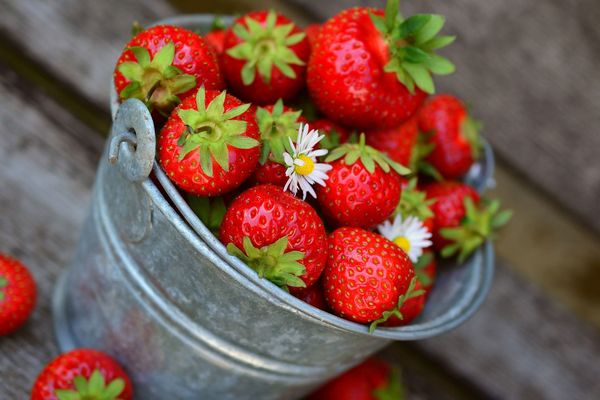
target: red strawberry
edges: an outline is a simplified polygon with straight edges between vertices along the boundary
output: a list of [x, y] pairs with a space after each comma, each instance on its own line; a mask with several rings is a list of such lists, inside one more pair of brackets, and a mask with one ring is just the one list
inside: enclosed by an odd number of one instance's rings
[[404, 251], [390, 241], [377, 234], [358, 228], [343, 227], [336, 230], [329, 236], [329, 256], [323, 276], [325, 295], [328, 303], [336, 315], [360, 323], [370, 323], [373, 330], [378, 324], [387, 320], [386, 314], [397, 314], [397, 307], [407, 295], [409, 288], [414, 285], [414, 272], [413, 265]]
[[315, 45], [319, 32], [320, 32], [321, 24], [314, 23], [307, 26], [304, 30], [305, 33], [308, 41], [311, 47], [311, 49]]
[[243, 104], [236, 98], [223, 92], [207, 90], [201, 87], [195, 96], [190, 96], [174, 110], [160, 133], [158, 141], [158, 159], [169, 178], [183, 190], [201, 196], [217, 196], [236, 188], [252, 174], [258, 162], [259, 152], [259, 135], [253, 111], [249, 104]]
[[366, 132], [367, 144], [382, 152], [386, 153], [390, 158], [400, 164], [415, 170], [416, 145], [419, 133], [418, 126], [416, 118], [411, 118], [398, 126], [393, 128], [375, 130]]
[[415, 264], [414, 262], [415, 273], [419, 281], [423, 288], [428, 294], [431, 290], [434, 284], [437, 274], [437, 264], [434, 252], [430, 248], [424, 249], [424, 253], [419, 258]]
[[283, 151], [290, 151], [289, 146], [289, 139], [295, 142], [300, 124], [308, 122], [301, 116], [301, 112], [285, 106], [280, 99], [275, 104], [264, 107], [259, 107], [256, 112], [256, 117], [261, 137], [262, 146], [261, 151], [260, 163], [255, 172], [254, 179], [258, 184], [272, 184], [283, 187], [288, 179], [285, 174], [286, 170], [283, 158]]
[[61, 355], [47, 365], [38, 377], [32, 389], [31, 400], [51, 400], [74, 399], [105, 400], [131, 400], [133, 396], [132, 385], [127, 375], [117, 362], [104, 353], [90, 349], [77, 349]]
[[295, 96], [304, 86], [306, 65], [310, 52], [310, 46], [305, 34], [289, 18], [272, 11], [255, 11], [238, 18], [227, 32], [225, 39], [225, 50], [223, 58], [224, 73], [233, 92], [242, 98], [261, 105], [274, 103], [278, 99], [289, 99]]
[[443, 257], [449, 257], [457, 253], [460, 262], [464, 261], [469, 255], [493, 235], [494, 231], [507, 223], [513, 213], [509, 209], [498, 213], [500, 205], [498, 201], [493, 201], [485, 208], [481, 205], [479, 196], [474, 189], [463, 183], [452, 181], [430, 183], [424, 188], [428, 198], [434, 198], [435, 202], [431, 206], [434, 216], [433, 246], [435, 250], [440, 251]]
[[17, 260], [6, 255], [0, 254], [0, 336], [11, 334], [24, 324], [31, 314], [34, 308], [36, 300], [36, 286], [32, 276], [28, 269], [21, 263]]
[[198, 34], [176, 26], [162, 25], [151, 28], [136, 35], [127, 45], [118, 60], [114, 74], [114, 82], [121, 101], [131, 98], [136, 98], [145, 102], [154, 115], [158, 114], [167, 117], [173, 108], [183, 99], [193, 93], [202, 85], [207, 89], [221, 90], [225, 87], [216, 56]]
[[243, 260], [261, 276], [282, 287], [309, 287], [316, 282], [325, 266], [327, 258], [327, 239], [325, 229], [321, 220], [314, 209], [307, 203], [285, 192], [279, 187], [272, 185], [260, 185], [252, 188], [241, 194], [228, 209], [221, 226], [220, 239], [232, 254]]
[[307, 303], [317, 308], [322, 310], [327, 311], [329, 308], [325, 299], [323, 290], [322, 281], [317, 281], [316, 283], [307, 288], [297, 290], [294, 294], [294, 296]]
[[348, 371], [329, 382], [309, 396], [308, 400], [399, 400], [405, 398], [403, 388], [400, 379], [399, 371], [380, 360], [371, 358]]
[[256, 184], [272, 184], [280, 187], [284, 187], [287, 181], [288, 177], [285, 175], [286, 171], [286, 167], [283, 165], [274, 161], [267, 160], [263, 165], [259, 164], [256, 169], [253, 177]]
[[329, 120], [325, 119], [320, 119], [315, 121], [310, 124], [311, 129], [317, 130], [325, 136], [320, 143], [320, 147], [325, 149], [332, 150], [344, 143], [346, 143], [350, 135], [347, 129]]
[[362, 129], [381, 129], [395, 127], [412, 115], [426, 96], [425, 92], [434, 93], [432, 74], [447, 74], [454, 71], [454, 65], [433, 51], [451, 43], [454, 38], [446, 36], [436, 37], [444, 23], [444, 16], [420, 14], [403, 20], [398, 13], [398, 0], [389, 0], [385, 14], [383, 10], [360, 7], [345, 10], [323, 24], [310, 58], [307, 74], [308, 89], [318, 108], [329, 118], [340, 123]]
[[424, 103], [418, 114], [420, 130], [427, 134], [428, 141], [432, 146], [432, 150], [426, 158], [427, 162], [439, 172], [445, 179], [455, 179], [465, 175], [475, 160], [480, 157], [481, 144], [478, 132], [480, 124], [469, 117], [466, 107], [459, 99], [450, 95], [437, 95]]
[[221, 56], [224, 51], [224, 44], [225, 34], [227, 29], [226, 25], [220, 17], [217, 17], [213, 20], [210, 31], [203, 36], [208, 45], [210, 45], [212, 49], [217, 56]]
[[414, 288], [408, 290], [413, 294], [404, 300], [398, 311], [402, 318], [397, 315], [390, 315], [388, 320], [380, 325], [389, 327], [408, 325], [417, 317], [421, 314], [425, 306], [428, 295], [433, 285], [436, 274], [436, 263], [434, 253], [429, 249], [424, 249], [424, 252], [414, 265], [415, 273], [417, 279], [414, 283]]
[[219, 56], [223, 53], [224, 49], [225, 30], [215, 30], [207, 33], [204, 37], [206, 41], [211, 47], [217, 56]]
[[427, 293], [424, 289], [419, 279], [416, 279], [414, 285], [413, 292], [418, 294], [405, 299], [398, 310], [399, 314], [397, 315], [390, 315], [386, 322], [381, 323], [381, 326], [391, 327], [404, 326], [409, 324], [423, 312], [427, 298]]
[[429, 231], [433, 233], [434, 225], [434, 214], [430, 207], [435, 200], [433, 199], [427, 199], [426, 193], [417, 189], [417, 179], [415, 177], [403, 185], [399, 202], [394, 212], [394, 216], [399, 214], [404, 218], [411, 216], [417, 217]]
[[450, 242], [440, 236], [440, 229], [459, 226], [465, 215], [464, 199], [469, 196], [475, 203], [479, 203], [480, 199], [476, 191], [470, 186], [459, 182], [451, 181], [445, 181], [441, 182], [434, 182], [427, 185], [424, 188], [427, 198], [435, 200], [430, 207], [434, 214], [434, 227], [432, 240], [434, 249], [439, 251]]
[[318, 186], [316, 192], [320, 208], [326, 217], [334, 226], [352, 226], [368, 228], [380, 223], [389, 218], [398, 203], [400, 196], [400, 179], [397, 174], [406, 174], [410, 171], [396, 163], [383, 154], [365, 144], [365, 137], [361, 135], [359, 144], [353, 144], [347, 143], [332, 151], [326, 159], [332, 166], [332, 170], [328, 173], [329, 179], [325, 187]]

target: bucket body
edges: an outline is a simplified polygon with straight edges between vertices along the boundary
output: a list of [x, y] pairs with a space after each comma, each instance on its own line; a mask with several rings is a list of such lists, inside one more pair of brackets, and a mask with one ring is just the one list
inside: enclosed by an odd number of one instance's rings
[[[415, 340], [436, 335], [453, 328], [468, 318], [480, 305], [490, 286], [493, 269], [493, 248], [489, 243], [463, 265], [442, 265], [440, 275], [423, 315], [410, 326], [397, 328], [379, 328], [371, 335], [365, 326], [343, 320], [304, 303], [264, 280], [238, 260], [230, 256], [194, 215], [154, 161], [155, 135], [151, 117], [141, 102], [132, 99], [119, 107], [105, 152], [100, 161], [90, 209], [72, 264], [62, 276], [56, 290], [53, 304], [56, 331], [61, 349], [65, 351], [77, 347], [92, 347], [106, 352], [119, 360], [133, 379], [137, 399], [149, 400], [226, 399], [297, 399], [327, 380], [358, 363], [394, 340]], [[481, 169], [490, 172], [492, 155], [488, 150], [487, 161]], [[207, 16], [192, 17], [184, 21], [205, 21]]]

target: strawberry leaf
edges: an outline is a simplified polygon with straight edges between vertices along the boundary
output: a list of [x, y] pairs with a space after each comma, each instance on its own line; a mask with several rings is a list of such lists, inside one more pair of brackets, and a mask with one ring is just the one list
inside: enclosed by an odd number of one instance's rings
[[372, 322], [369, 327], [369, 333], [373, 333], [379, 324], [383, 323], [389, 320], [390, 317], [395, 316], [401, 320], [404, 318], [400, 310], [403, 304], [409, 299], [423, 295], [425, 291], [421, 289], [416, 289], [417, 280], [418, 280], [417, 276], [413, 276], [410, 282], [407, 290], [404, 294], [399, 296], [396, 306], [392, 309], [386, 311], [382, 313], [382, 317]]
[[288, 236], [283, 236], [275, 242], [269, 245], [257, 249], [252, 243], [250, 237], [243, 237], [243, 251], [232, 243], [227, 244], [227, 249], [230, 254], [238, 258], [245, 263], [251, 268], [256, 271], [260, 278], [266, 279], [285, 290], [289, 287], [306, 287], [306, 285], [300, 277], [306, 273], [305, 266], [299, 262], [304, 258], [304, 253], [297, 251], [286, 251], [288, 244]]
[[287, 77], [295, 80], [296, 74], [289, 65], [305, 65], [305, 63], [289, 48], [305, 39], [306, 35], [302, 32], [291, 33], [296, 28], [293, 23], [277, 25], [277, 13], [271, 9], [267, 15], [264, 25], [250, 17], [245, 17], [246, 28], [240, 23], [235, 24], [232, 29], [234, 33], [242, 42], [226, 51], [233, 58], [246, 61], [240, 72], [244, 85], [251, 85], [258, 74], [264, 83], [270, 84], [273, 69], [277, 68]]
[[445, 19], [442, 15], [428, 14], [416, 14], [404, 20], [400, 14], [398, 8], [399, 0], [388, 0], [384, 18], [371, 14], [371, 21], [388, 43], [391, 58], [384, 68], [385, 72], [394, 73], [399, 82], [405, 85], [410, 92], [414, 93], [416, 86], [428, 93], [433, 93], [435, 88], [431, 74], [444, 75], [454, 72], [454, 65], [444, 58], [436, 55], [434, 51], [450, 44], [455, 38], [448, 36], [437, 36], [445, 24]]

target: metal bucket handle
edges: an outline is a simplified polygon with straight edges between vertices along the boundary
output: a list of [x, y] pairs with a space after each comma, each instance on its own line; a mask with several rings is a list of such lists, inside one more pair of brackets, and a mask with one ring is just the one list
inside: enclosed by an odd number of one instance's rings
[[155, 156], [156, 142], [154, 124], [150, 113], [144, 103], [136, 99], [129, 99], [121, 104], [114, 119], [109, 148], [109, 161], [112, 165], [117, 164], [122, 174], [132, 182], [141, 182], [148, 178], [152, 170]]

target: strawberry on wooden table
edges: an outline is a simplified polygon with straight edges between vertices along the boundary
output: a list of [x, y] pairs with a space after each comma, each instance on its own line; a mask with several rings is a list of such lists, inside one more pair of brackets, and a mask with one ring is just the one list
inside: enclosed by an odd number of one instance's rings
[[224, 81], [215, 55], [200, 36], [194, 32], [178, 27], [167, 25], [160, 25], [138, 33], [126, 46], [118, 60], [114, 74], [115, 87], [121, 101], [131, 98], [139, 99], [145, 103], [154, 116], [167, 117], [173, 108], [202, 85], [208, 89], [219, 90], [224, 89]]
[[444, 257], [450, 257], [457, 254], [459, 262], [462, 262], [487, 240], [492, 239], [495, 231], [507, 223], [513, 213], [508, 210], [499, 211], [500, 205], [499, 201], [491, 201], [488, 205], [481, 201], [474, 189], [463, 183], [452, 181], [430, 183], [425, 188], [428, 198], [435, 198], [435, 202], [431, 206], [434, 216], [434, 226], [433, 239], [434, 247]]
[[445, 23], [441, 15], [418, 14], [405, 19], [398, 12], [398, 0], [388, 0], [386, 10], [361, 7], [351, 8], [343, 11], [323, 24], [311, 54], [307, 72], [307, 82], [310, 93], [318, 108], [329, 118], [338, 122], [366, 130], [392, 128], [413, 115], [428, 93], [434, 93], [433, 74], [448, 74], [454, 71], [454, 65], [434, 52], [451, 43], [454, 38], [447, 36], [436, 36]]
[[59, 356], [47, 365], [37, 378], [32, 389], [31, 400], [131, 400], [133, 396], [132, 385], [127, 375], [116, 361], [104, 353], [91, 349], [77, 349]]
[[372, 358], [367, 360], [327, 383], [308, 397], [308, 400], [405, 400], [404, 390], [401, 383], [399, 370], [391, 367], [386, 363], [376, 358]]
[[286, 17], [271, 10], [251, 12], [237, 19], [228, 30], [225, 39], [223, 62], [224, 71], [229, 86], [234, 93], [243, 99], [262, 105], [274, 103], [278, 99], [286, 100], [295, 96], [304, 86], [306, 65], [310, 54], [310, 47], [305, 33]]
[[286, 192], [281, 188], [273, 185], [260, 185], [245, 191], [232, 203], [225, 215], [220, 232], [220, 241], [227, 246], [228, 251], [239, 258], [256, 271], [260, 277], [265, 278], [283, 288], [293, 289], [294, 288], [309, 287], [316, 282], [325, 266], [327, 259], [327, 238], [324, 225], [314, 209], [307, 203]]
[[280, 98], [275, 104], [264, 107], [258, 107], [256, 113], [256, 118], [260, 133], [261, 139], [261, 154], [259, 164], [254, 175], [254, 180], [259, 184], [272, 184], [283, 187], [287, 180], [285, 163], [283, 157], [285, 151], [291, 151], [290, 146], [290, 140], [295, 141], [301, 123], [306, 123], [306, 120], [301, 116], [302, 112], [293, 109], [284, 105]]
[[18, 329], [27, 321], [33, 310], [35, 305], [37, 292], [35, 282], [29, 270], [19, 261], [7, 255], [0, 254], [0, 336], [9, 335]]
[[400, 178], [398, 174], [404, 174], [411, 173], [408, 169], [398, 164], [382, 153], [365, 144], [364, 133], [360, 138], [359, 143], [347, 143], [333, 150], [325, 160], [332, 166], [326, 186], [317, 188], [317, 198], [320, 208], [330, 223], [336, 226], [353, 226], [369, 228], [382, 222], [390, 217], [397, 205], [400, 197]]
[[158, 159], [167, 176], [178, 186], [185, 191], [199, 196], [216, 196], [221, 195], [238, 187], [253, 173], [259, 159], [259, 134], [254, 115], [254, 111], [249, 104], [243, 104], [236, 98], [224, 92], [208, 90], [201, 87], [195, 96], [190, 96], [174, 110], [161, 131], [158, 140]]
[[358, 228], [343, 227], [336, 230], [329, 235], [329, 255], [323, 277], [323, 283], [327, 302], [336, 315], [360, 323], [371, 324], [371, 331], [379, 324], [386, 321], [390, 315], [398, 315], [398, 309], [404, 301], [420, 293], [409, 291], [414, 288], [415, 281], [413, 264], [403, 250], [394, 243], [375, 233]]
[[453, 96], [445, 94], [441, 94], [428, 99], [418, 112], [419, 128], [424, 133], [431, 148], [425, 159], [444, 179], [456, 179], [466, 174], [475, 161], [480, 158], [482, 144], [479, 135], [480, 124], [470, 117], [465, 106], [460, 100]]

